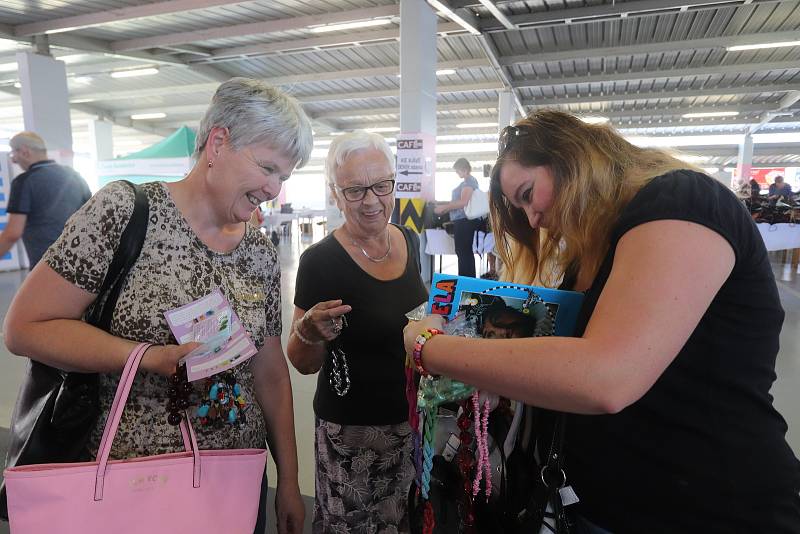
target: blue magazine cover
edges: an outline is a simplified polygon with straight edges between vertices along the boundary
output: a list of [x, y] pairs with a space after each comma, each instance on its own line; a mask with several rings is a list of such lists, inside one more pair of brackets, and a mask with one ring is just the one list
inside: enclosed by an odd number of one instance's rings
[[427, 312], [444, 316], [450, 321], [461, 320], [475, 336], [490, 338], [554, 336], [574, 336], [577, 318], [583, 299], [583, 293], [489, 280], [435, 273], [432, 282]]

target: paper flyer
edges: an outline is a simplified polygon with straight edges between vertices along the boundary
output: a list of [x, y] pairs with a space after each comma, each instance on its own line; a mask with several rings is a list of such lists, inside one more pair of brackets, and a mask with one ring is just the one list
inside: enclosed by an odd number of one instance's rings
[[205, 378], [239, 365], [257, 353], [256, 348], [228, 301], [218, 288], [208, 295], [181, 307], [165, 312], [165, 316], [171, 330], [179, 344], [196, 341], [204, 344], [185, 356], [182, 360], [186, 365], [187, 377], [190, 382]]

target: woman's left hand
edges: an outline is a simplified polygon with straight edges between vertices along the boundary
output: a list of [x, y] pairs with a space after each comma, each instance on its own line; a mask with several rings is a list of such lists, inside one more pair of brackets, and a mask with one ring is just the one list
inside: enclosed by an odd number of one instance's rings
[[302, 534], [304, 526], [305, 509], [299, 487], [297, 483], [279, 483], [276, 490], [275, 509], [277, 520], [277, 530], [279, 534]]
[[445, 322], [443, 316], [439, 315], [430, 315], [419, 321], [409, 321], [407, 325], [404, 329], [404, 344], [407, 354], [411, 355], [413, 351], [417, 336], [429, 328], [442, 329]]
[[447, 208], [444, 206], [436, 206], [434, 209], [435, 214], [440, 215], [441, 215], [448, 212]]

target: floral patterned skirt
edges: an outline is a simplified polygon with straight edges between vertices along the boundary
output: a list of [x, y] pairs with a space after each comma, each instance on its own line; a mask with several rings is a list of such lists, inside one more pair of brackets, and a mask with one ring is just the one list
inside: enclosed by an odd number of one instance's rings
[[313, 534], [392, 534], [409, 532], [407, 509], [407, 499], [409, 488], [414, 476], [411, 430], [407, 423], [379, 426], [340, 425], [316, 418], [316, 492], [313, 523]]

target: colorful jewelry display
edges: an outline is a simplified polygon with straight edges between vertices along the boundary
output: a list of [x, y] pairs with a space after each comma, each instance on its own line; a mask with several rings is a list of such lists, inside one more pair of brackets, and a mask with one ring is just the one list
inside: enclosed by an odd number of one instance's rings
[[204, 380], [207, 394], [196, 411], [201, 425], [220, 427], [225, 424], [238, 424], [246, 422], [246, 417], [249, 407], [242, 393], [242, 389], [233, 372], [228, 371]]

